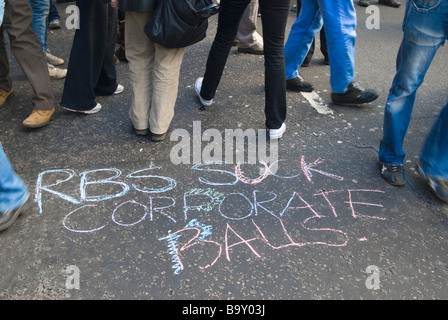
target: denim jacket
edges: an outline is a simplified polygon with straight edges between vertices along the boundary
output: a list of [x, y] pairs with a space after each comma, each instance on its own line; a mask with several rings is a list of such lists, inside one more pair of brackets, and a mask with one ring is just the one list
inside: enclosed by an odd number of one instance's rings
[[120, 10], [127, 11], [134, 11], [139, 12], [154, 11], [157, 6], [157, 2], [161, 0], [120, 0], [119, 2], [119, 6]]

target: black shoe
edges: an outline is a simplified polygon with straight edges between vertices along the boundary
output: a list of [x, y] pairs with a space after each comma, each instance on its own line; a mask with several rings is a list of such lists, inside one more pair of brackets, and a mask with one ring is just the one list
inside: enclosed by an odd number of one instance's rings
[[348, 105], [354, 105], [366, 103], [376, 100], [378, 98], [378, 94], [373, 90], [367, 90], [361, 87], [357, 84], [352, 82], [348, 87], [346, 93], [332, 93], [331, 96], [333, 103], [337, 104]]
[[263, 46], [257, 43], [257, 44], [247, 48], [244, 48], [238, 47], [237, 51], [241, 53], [244, 53], [258, 55], [262, 55], [264, 54], [264, 50]]
[[359, 3], [360, 6], [366, 7], [370, 6], [370, 0], [360, 0]]
[[445, 202], [448, 202], [448, 180], [438, 179], [436, 179], [426, 174], [423, 170], [421, 166], [420, 162], [417, 162], [417, 169], [420, 174], [425, 180], [429, 187], [436, 197]]
[[31, 201], [29, 195], [27, 199], [19, 208], [12, 210], [8, 210], [4, 212], [0, 213], [0, 231], [2, 231], [10, 227], [17, 219], [20, 214], [26, 211], [30, 208], [31, 204]]
[[384, 5], [397, 8], [400, 7], [401, 3], [397, 0], [379, 0], [379, 3]]
[[159, 134], [155, 134], [151, 132], [151, 140], [155, 142], [159, 142], [164, 140], [166, 138], [166, 134], [168, 133]]
[[391, 166], [383, 164], [380, 164], [380, 169], [381, 175], [386, 181], [392, 185], [397, 186], [401, 186], [405, 184], [405, 171], [403, 166]]
[[149, 130], [147, 129], [138, 129], [134, 128], [134, 133], [139, 136], [144, 136], [148, 134]]
[[286, 88], [291, 91], [304, 92], [311, 92], [314, 90], [314, 86], [310, 83], [306, 82], [299, 76], [298, 77], [288, 80], [286, 80]]

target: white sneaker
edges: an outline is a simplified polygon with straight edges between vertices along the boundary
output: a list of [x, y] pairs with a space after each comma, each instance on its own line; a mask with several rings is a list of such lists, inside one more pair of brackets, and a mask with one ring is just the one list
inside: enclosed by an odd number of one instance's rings
[[53, 55], [54, 54], [51, 54], [49, 49], [48, 48], [45, 52], [45, 56], [48, 63], [54, 66], [56, 66], [64, 64], [64, 60], [63, 59]]
[[68, 111], [87, 114], [92, 114], [96, 113], [101, 110], [101, 105], [98, 103], [96, 103], [95, 107], [89, 110], [80, 110], [72, 109], [65, 107], [61, 107], [64, 109]]
[[52, 64], [48, 64], [48, 69], [50, 78], [55, 79], [60, 79], [65, 78], [67, 73], [67, 69], [63, 69], [57, 68], [53, 65]]
[[281, 126], [279, 129], [269, 129], [269, 133], [270, 139], [280, 139], [283, 135], [286, 130], [286, 126], [283, 122]]
[[114, 93], [114, 95], [116, 95], [122, 93], [124, 90], [124, 86], [120, 84], [119, 83]]
[[201, 77], [197, 79], [195, 83], [195, 90], [198, 97], [202, 105], [207, 107], [211, 106], [214, 102], [212, 98], [212, 100], [206, 100], [201, 97], [200, 93], [202, 85], [203, 79], [203, 77]]

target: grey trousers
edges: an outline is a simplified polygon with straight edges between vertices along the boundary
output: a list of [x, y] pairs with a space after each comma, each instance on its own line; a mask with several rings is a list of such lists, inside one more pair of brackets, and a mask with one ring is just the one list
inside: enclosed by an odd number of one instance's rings
[[262, 45], [262, 38], [256, 31], [257, 27], [256, 22], [257, 24], [258, 11], [259, 5], [258, 0], [251, 0], [244, 12], [240, 22], [236, 39], [239, 40], [239, 48], [249, 48], [256, 44], [258, 40]]
[[133, 12], [127, 11], [126, 16], [125, 41], [126, 45], [126, 56], [130, 70], [130, 79], [133, 92], [133, 99], [129, 114], [135, 129], [140, 130], [145, 130], [149, 128], [152, 133], [157, 134], [162, 134], [167, 132], [174, 115], [174, 109], [177, 98], [179, 81], [180, 70], [185, 50], [185, 48], [173, 49], [166, 48], [151, 41], [146, 35], [143, 30], [145, 25], [153, 14], [153, 12]]
[[[40, 41], [32, 28], [32, 23], [33, 15], [29, 0], [14, 0], [9, 2], [11, 13], [11, 28], [6, 29], [9, 39], [11, 52], [14, 56], [21, 67], [34, 92], [32, 100], [32, 105], [35, 110], [50, 110], [54, 108], [54, 98], [51, 89], [50, 79], [47, 64]], [[3, 26], [0, 29], [0, 89], [10, 91], [13, 87], [13, 82], [10, 73], [8, 58], [5, 43]]]

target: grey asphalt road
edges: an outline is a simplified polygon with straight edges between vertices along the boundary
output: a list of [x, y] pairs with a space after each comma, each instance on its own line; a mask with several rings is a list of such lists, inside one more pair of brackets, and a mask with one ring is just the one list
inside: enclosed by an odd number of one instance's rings
[[[448, 206], [435, 199], [414, 169], [423, 141], [435, 118], [447, 100], [446, 79], [448, 68], [446, 48], [440, 49], [418, 94], [412, 121], [405, 143], [407, 182], [405, 187], [391, 187], [380, 177], [377, 164], [378, 145], [381, 138], [384, 105], [394, 74], [395, 60], [402, 34], [401, 27], [405, 6], [396, 9], [378, 5], [380, 29], [367, 29], [370, 14], [358, 5], [358, 36], [356, 46], [356, 79], [362, 86], [379, 90], [379, 100], [361, 107], [336, 106], [330, 103], [329, 67], [322, 64], [323, 57], [318, 49], [310, 66], [299, 71], [305, 79], [314, 83], [316, 90], [313, 96], [288, 92], [287, 132], [278, 144], [278, 162], [272, 157], [270, 172], [261, 163], [207, 162], [210, 148], [225, 153], [226, 131], [264, 129], [264, 80], [263, 57], [237, 53], [233, 47], [213, 106], [201, 111], [193, 89], [196, 78], [202, 76], [207, 56], [216, 27], [216, 17], [211, 18], [208, 36], [205, 40], [187, 49], [183, 63], [175, 116], [167, 139], [159, 143], [134, 135], [128, 113], [132, 101], [127, 63], [117, 64], [118, 79], [126, 89], [121, 95], [97, 99], [104, 106], [100, 113], [87, 116], [64, 111], [60, 107], [51, 125], [37, 130], [25, 130], [20, 123], [30, 112], [31, 89], [13, 56], [10, 60], [16, 96], [0, 109], [0, 140], [10, 160], [33, 194], [33, 206], [11, 227], [0, 234], [0, 300], [42, 299], [49, 300], [129, 299], [186, 300], [237, 300], [402, 299], [448, 299], [448, 261]], [[50, 51], [68, 61], [74, 31], [64, 27], [48, 33]], [[52, 80], [56, 102], [60, 101], [64, 80]], [[175, 164], [176, 150], [182, 147], [188, 163]], [[66, 4], [57, 4], [61, 15], [66, 18]], [[211, 144], [203, 133], [214, 133], [215, 144]], [[296, 15], [291, 10], [288, 30]], [[263, 146], [262, 131], [256, 145]]]

